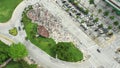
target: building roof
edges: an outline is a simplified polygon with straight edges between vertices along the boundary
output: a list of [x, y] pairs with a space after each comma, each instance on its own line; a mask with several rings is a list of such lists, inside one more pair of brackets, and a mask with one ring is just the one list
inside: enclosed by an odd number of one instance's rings
[[117, 9], [120, 10], [120, 0], [104, 0], [107, 2]]
[[27, 17], [30, 18], [30, 19], [35, 21], [38, 20], [38, 16], [37, 15], [33, 9], [29, 10], [27, 13]]
[[38, 34], [44, 37], [49, 37], [49, 33], [45, 27], [40, 25], [37, 27], [37, 30]]

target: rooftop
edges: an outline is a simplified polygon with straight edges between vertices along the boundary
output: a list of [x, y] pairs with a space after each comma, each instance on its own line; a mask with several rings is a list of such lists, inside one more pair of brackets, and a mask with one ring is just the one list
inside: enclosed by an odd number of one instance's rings
[[27, 17], [34, 21], [38, 20], [38, 17], [35, 11], [33, 10], [29, 10], [27, 13]]
[[120, 0], [104, 0], [107, 2], [117, 9], [120, 10]]
[[49, 37], [49, 33], [45, 27], [40, 25], [37, 27], [37, 30], [38, 34], [44, 37]]

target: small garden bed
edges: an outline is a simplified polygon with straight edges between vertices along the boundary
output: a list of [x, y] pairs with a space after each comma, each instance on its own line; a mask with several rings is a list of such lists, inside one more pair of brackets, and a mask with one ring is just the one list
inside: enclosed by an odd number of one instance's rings
[[11, 29], [10, 28], [9, 32], [11, 35], [16, 36], [18, 33], [17, 28], [15, 27]]

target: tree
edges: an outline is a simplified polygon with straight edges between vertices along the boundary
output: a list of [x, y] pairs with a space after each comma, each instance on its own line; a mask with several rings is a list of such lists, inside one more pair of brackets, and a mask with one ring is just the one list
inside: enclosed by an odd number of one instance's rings
[[0, 53], [0, 64], [2, 64], [8, 57], [6, 54], [2, 53]]
[[120, 29], [120, 26], [117, 27]]
[[115, 17], [113, 16], [108, 17], [112, 20], [114, 20]]
[[28, 55], [27, 49], [26, 48], [23, 44], [19, 43], [17, 44], [12, 44], [9, 49], [9, 55], [12, 59], [16, 61], [17, 60], [23, 58]]
[[98, 13], [101, 13], [102, 11], [102, 9], [98, 9]]
[[111, 27], [109, 24], [108, 29], [112, 29], [112, 25]]
[[116, 15], [120, 16], [120, 11], [116, 10]]
[[94, 1], [95, 0], [89, 0], [89, 4], [95, 4]]
[[85, 16], [86, 15], [90, 12], [89, 11], [87, 8], [84, 12]]
[[108, 10], [107, 12], [106, 10], [103, 14], [105, 15], [103, 16], [108, 16], [109, 14]]
[[76, 48], [72, 42], [59, 42], [58, 45], [57, 43], [54, 49], [54, 50], [56, 54], [56, 58], [58, 58], [62, 60], [71, 62], [75, 62], [79, 61], [83, 59], [83, 54], [80, 50]]
[[96, 18], [92, 21], [95, 23], [99, 21], [99, 18]]
[[74, 3], [74, 0], [68, 0], [69, 2]]
[[21, 68], [37, 68], [37, 64], [29, 64], [25, 61], [23, 60], [18, 61], [19, 64], [21, 64]]
[[37, 64], [32, 64], [28, 67], [31, 68], [37, 68]]
[[8, 53], [9, 46], [5, 44], [1, 41], [0, 42], [0, 64], [1, 64], [9, 58]]
[[97, 26], [100, 28], [103, 28], [103, 24], [101, 24]]
[[115, 26], [119, 25], [119, 23], [120, 22], [116, 21], [113, 23]]

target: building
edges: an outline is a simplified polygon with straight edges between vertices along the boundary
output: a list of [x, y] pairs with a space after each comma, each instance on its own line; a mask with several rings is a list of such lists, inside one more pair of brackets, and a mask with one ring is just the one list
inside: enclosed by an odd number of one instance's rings
[[42, 36], [47, 38], [48, 36], [49, 38], [49, 33], [45, 27], [40, 25], [37, 27], [37, 30], [38, 34]]
[[38, 19], [38, 16], [34, 10], [32, 9], [33, 10], [29, 10], [27, 13], [27, 17], [32, 20], [35, 21], [39, 20]]

